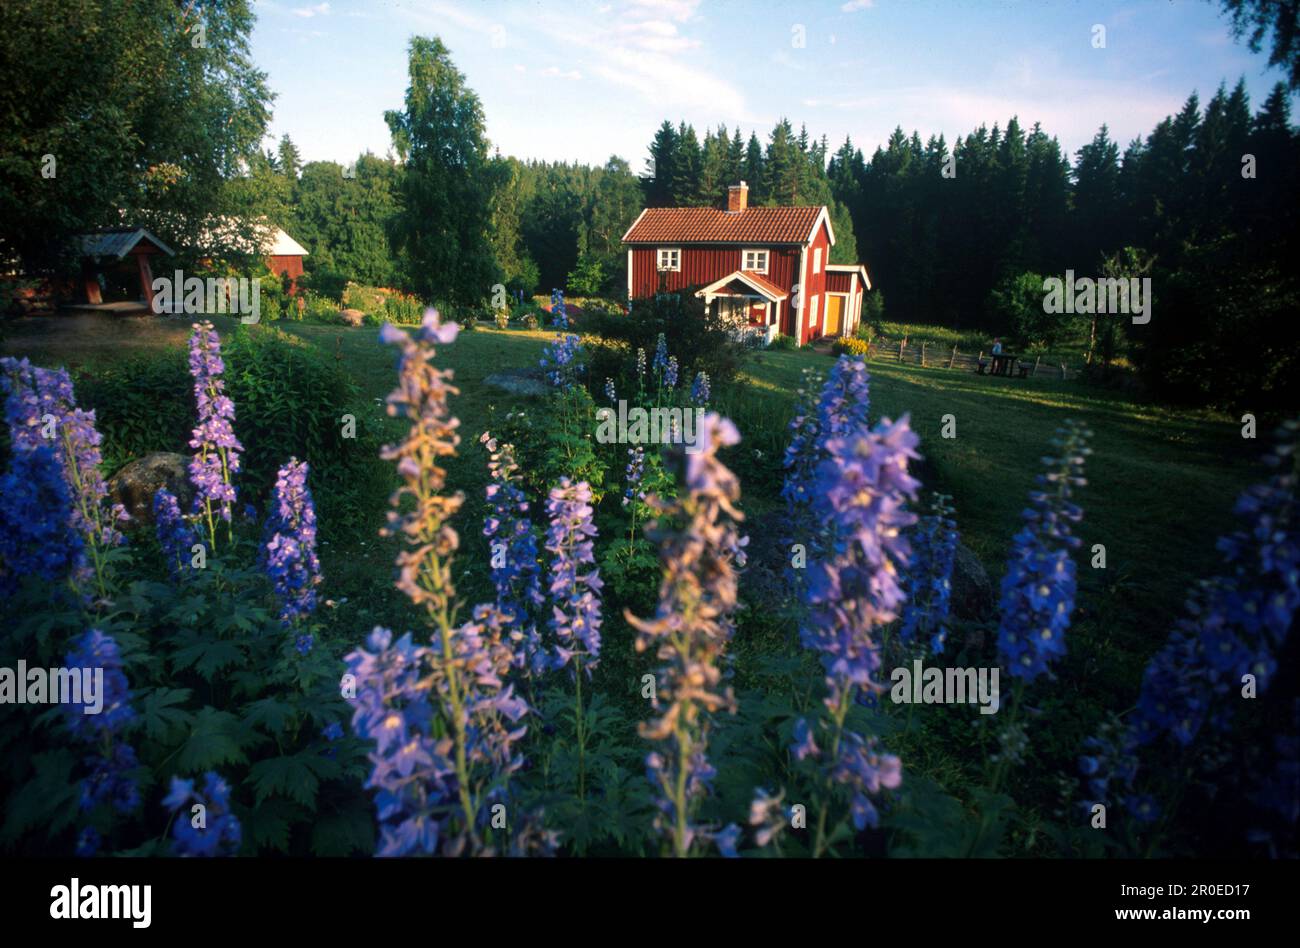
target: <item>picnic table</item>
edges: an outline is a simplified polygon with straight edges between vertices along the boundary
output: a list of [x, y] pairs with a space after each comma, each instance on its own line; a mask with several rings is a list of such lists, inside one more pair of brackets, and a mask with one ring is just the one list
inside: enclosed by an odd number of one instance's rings
[[[1027, 363], [1021, 363], [1016, 355], [1005, 351], [1000, 353], [990, 354], [991, 361], [988, 365], [988, 374], [996, 376], [1012, 377], [1018, 368], [1020, 378], [1027, 378], [1029, 367]], [[987, 364], [981, 358], [977, 363], [976, 370], [978, 374], [985, 374]]]

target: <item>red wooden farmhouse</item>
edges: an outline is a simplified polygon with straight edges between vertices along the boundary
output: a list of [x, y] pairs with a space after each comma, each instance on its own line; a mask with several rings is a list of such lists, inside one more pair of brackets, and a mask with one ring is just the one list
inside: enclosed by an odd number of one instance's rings
[[769, 341], [779, 332], [793, 337], [802, 344], [823, 336], [852, 335], [860, 319], [863, 293], [872, 287], [864, 265], [831, 265], [828, 258], [835, 239], [827, 207], [748, 207], [748, 186], [743, 182], [729, 188], [727, 209], [697, 207], [645, 209], [622, 238], [628, 253], [628, 299], [649, 297], [658, 292], [691, 288], [715, 311], [764, 334]]

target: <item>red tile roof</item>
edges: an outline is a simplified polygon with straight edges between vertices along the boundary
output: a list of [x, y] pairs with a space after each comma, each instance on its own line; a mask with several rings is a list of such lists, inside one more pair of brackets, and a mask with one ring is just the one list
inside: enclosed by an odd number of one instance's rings
[[622, 239], [626, 243], [671, 243], [801, 244], [807, 242], [814, 225], [823, 208], [819, 206], [803, 207], [749, 207], [742, 211], [729, 212], [713, 208], [647, 208]]

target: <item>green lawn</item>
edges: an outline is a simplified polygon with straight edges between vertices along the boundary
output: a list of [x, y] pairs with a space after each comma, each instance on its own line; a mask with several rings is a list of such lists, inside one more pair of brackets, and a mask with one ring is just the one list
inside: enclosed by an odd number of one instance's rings
[[[1074, 756], [1105, 710], [1121, 711], [1133, 703], [1145, 660], [1164, 642], [1190, 584], [1220, 568], [1215, 538], [1233, 528], [1232, 503], [1244, 486], [1265, 476], [1258, 459], [1266, 440], [1243, 441], [1237, 423], [1221, 415], [1168, 409], [1070, 381], [997, 379], [957, 370], [903, 365], [883, 359], [869, 362], [873, 419], [907, 413], [921, 438], [925, 487], [953, 495], [961, 534], [998, 584], [1009, 546], [1053, 431], [1067, 417], [1083, 419], [1095, 433], [1086, 486], [1077, 496], [1082, 508], [1079, 597], [1067, 658], [1057, 666], [1058, 683], [1037, 690], [1037, 713], [1050, 723], [1036, 745], [1036, 768], [1023, 768], [1013, 795], [1041, 817], [1049, 810], [1057, 775], [1072, 772]], [[480, 329], [439, 350], [438, 362], [453, 369], [461, 393], [452, 403], [461, 424], [461, 456], [447, 463], [449, 487], [468, 497], [458, 520], [465, 550], [457, 575], [462, 595], [473, 596], [482, 582], [480, 521], [486, 462], [476, 438], [500, 414], [524, 402], [482, 384], [485, 377], [503, 369], [535, 365], [552, 333]], [[715, 387], [714, 407], [734, 418], [745, 440], [727, 456], [742, 478], [748, 529], [762, 531], [764, 513], [777, 508], [786, 430], [802, 368], [830, 369], [829, 356], [805, 351], [751, 353], [734, 384]], [[146, 318], [60, 317], [10, 322], [1, 349], [45, 364], [87, 369], [118, 359], [186, 344], [188, 321]], [[343, 600], [331, 624], [346, 631], [406, 622], [401, 599], [390, 592], [395, 540], [375, 538], [350, 549], [322, 549], [328, 596]], [[957, 792], [983, 763], [963, 709], [941, 709], [898, 747], [912, 768]], [[339, 359], [380, 413], [382, 399], [394, 385], [394, 352], [378, 342], [376, 329], [279, 322], [278, 327]], [[794, 647], [794, 619], [781, 615], [743, 613], [735, 642], [741, 687], [752, 688], [756, 657]], [[955, 646], [969, 665], [994, 661], [991, 635], [969, 636]], [[631, 681], [611, 653], [605, 688], [619, 690], [610, 675]], [[1107, 568], [1090, 567], [1092, 545], [1105, 545]], [[956, 437], [941, 437], [946, 414], [956, 422]], [[622, 620], [611, 616], [607, 631], [613, 641]], [[234, 329], [234, 319], [217, 319], [222, 334]]]
[[[1052, 431], [1068, 416], [1085, 420], [1095, 433], [1088, 486], [1079, 496], [1086, 513], [1080, 532], [1087, 549], [1098, 542], [1106, 547], [1107, 569], [1082, 569], [1081, 615], [1099, 618], [1097, 647], [1146, 654], [1162, 639], [1189, 583], [1215, 566], [1214, 538], [1231, 527], [1230, 509], [1235, 495], [1261, 472], [1256, 459], [1264, 441], [1243, 441], [1237, 424], [1217, 414], [1166, 409], [1071, 381], [1002, 379], [954, 370], [903, 365], [883, 359], [871, 361], [873, 418], [909, 413], [937, 487], [954, 496], [961, 534], [996, 579]], [[185, 344], [190, 322], [143, 317], [64, 316], [13, 321], [7, 329], [3, 350], [43, 363], [82, 367]], [[481, 459], [469, 447], [490, 423], [493, 410], [507, 411], [520, 400], [482, 385], [483, 378], [501, 369], [535, 364], [553, 332], [482, 329], [461, 334], [455, 345], [441, 350], [438, 361], [454, 369], [464, 455], [449, 465], [452, 484], [470, 492], [482, 485]], [[753, 353], [736, 384], [717, 393], [718, 406], [735, 417], [749, 448], [762, 452], [771, 482], [777, 478], [795, 391], [803, 367], [830, 368], [830, 357], [804, 351]], [[275, 326], [342, 360], [369, 399], [382, 399], [393, 386], [394, 352], [377, 342], [377, 330], [279, 321]], [[770, 483], [747, 491], [747, 507], [761, 511], [778, 503]], [[945, 414], [955, 417], [956, 438], [940, 437]], [[234, 318], [214, 318], [223, 334], [234, 328]]]
[[[1163, 643], [1192, 583], [1219, 569], [1216, 537], [1235, 528], [1231, 511], [1237, 493], [1266, 475], [1258, 457], [1267, 440], [1242, 440], [1239, 425], [1220, 415], [1162, 408], [1069, 381], [1006, 379], [874, 359], [870, 364], [873, 419], [909, 413], [934, 482], [924, 485], [953, 495], [963, 541], [980, 557], [996, 585], [1050, 437], [1064, 418], [1084, 419], [1094, 433], [1085, 486], [1077, 498], [1086, 513], [1077, 531], [1082, 540], [1078, 610], [1068, 658], [1060, 670], [1071, 691], [1092, 701], [1132, 700], [1146, 659]], [[776, 430], [791, 416], [790, 397], [806, 365], [829, 369], [831, 358], [805, 351], [753, 355], [738, 383], [743, 397], [734, 399], [742, 430], [761, 428], [769, 443], [777, 441]], [[1092, 545], [1105, 545], [1106, 569], [1090, 568]], [[956, 438], [940, 437], [946, 414], [956, 422]]]

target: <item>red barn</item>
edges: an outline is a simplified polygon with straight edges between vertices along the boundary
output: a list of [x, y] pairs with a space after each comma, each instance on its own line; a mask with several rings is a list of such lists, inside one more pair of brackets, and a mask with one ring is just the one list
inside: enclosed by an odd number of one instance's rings
[[830, 250], [836, 241], [826, 206], [792, 207], [748, 207], [748, 186], [743, 182], [729, 188], [727, 210], [699, 207], [645, 209], [622, 238], [628, 253], [628, 299], [648, 297], [658, 292], [693, 288], [710, 308], [772, 338], [778, 331], [805, 343], [822, 336], [852, 335], [859, 322], [863, 295], [871, 286], [865, 266], [829, 264]]

